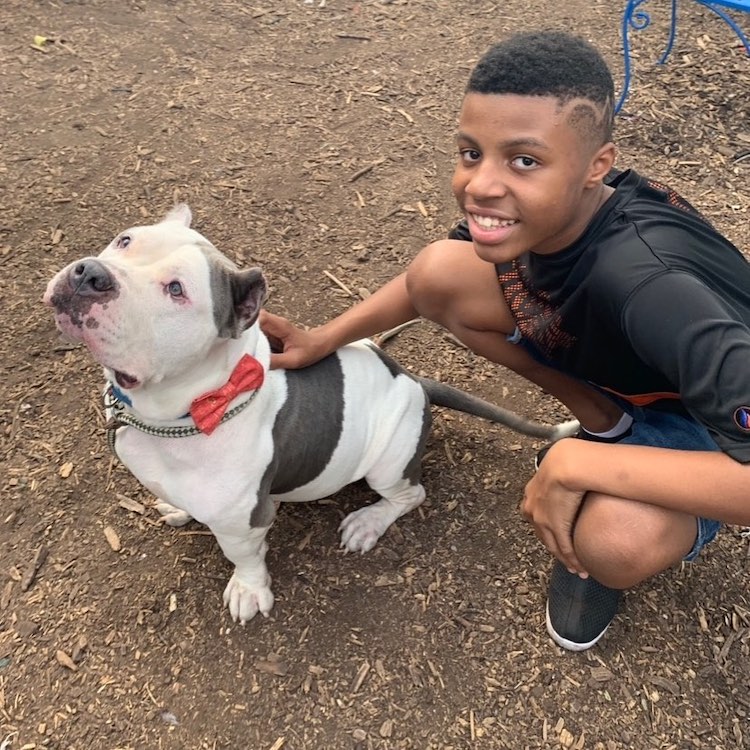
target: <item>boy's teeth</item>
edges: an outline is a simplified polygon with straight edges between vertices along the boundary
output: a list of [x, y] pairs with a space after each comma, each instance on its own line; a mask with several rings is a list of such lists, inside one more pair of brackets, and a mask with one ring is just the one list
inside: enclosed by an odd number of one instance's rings
[[517, 222], [514, 220], [502, 220], [492, 217], [481, 216], [473, 215], [474, 221], [480, 226], [487, 229], [511, 226]]

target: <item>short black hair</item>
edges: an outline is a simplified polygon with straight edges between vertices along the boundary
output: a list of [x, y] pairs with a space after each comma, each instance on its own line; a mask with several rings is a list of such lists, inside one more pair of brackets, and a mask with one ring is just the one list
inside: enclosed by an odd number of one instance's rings
[[595, 105], [594, 110], [584, 105], [575, 109], [570, 123], [590, 138], [599, 138], [603, 144], [611, 139], [614, 119], [614, 85], [611, 73], [603, 57], [595, 47], [583, 39], [563, 31], [536, 31], [519, 33], [491, 47], [473, 68], [465, 93], [508, 94], [525, 96], [556, 97], [562, 107], [574, 99], [585, 99]]

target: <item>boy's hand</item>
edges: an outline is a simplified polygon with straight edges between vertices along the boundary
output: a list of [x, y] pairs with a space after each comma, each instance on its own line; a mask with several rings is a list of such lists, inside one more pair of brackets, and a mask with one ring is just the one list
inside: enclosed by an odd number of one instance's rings
[[298, 369], [315, 363], [330, 353], [325, 344], [315, 330], [304, 330], [296, 327], [285, 318], [262, 310], [260, 316], [260, 327], [271, 343], [272, 351], [270, 365], [271, 369], [283, 368], [288, 369]]
[[531, 523], [537, 536], [548, 549], [571, 573], [575, 573], [585, 578], [589, 575], [576, 555], [573, 544], [573, 529], [585, 492], [565, 486], [561, 470], [566, 444], [576, 441], [563, 440], [548, 452], [538, 471], [526, 485], [520, 511], [524, 518]]

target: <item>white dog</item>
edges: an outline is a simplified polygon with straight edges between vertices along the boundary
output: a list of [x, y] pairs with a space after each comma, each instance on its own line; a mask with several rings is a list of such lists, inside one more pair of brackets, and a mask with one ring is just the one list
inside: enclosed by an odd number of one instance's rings
[[349, 345], [311, 367], [296, 371], [269, 370], [270, 346], [257, 321], [267, 291], [259, 269], [240, 270], [191, 226], [188, 206], [177, 206], [157, 225], [133, 227], [118, 235], [98, 257], [87, 257], [68, 265], [49, 282], [44, 299], [54, 309], [57, 327], [71, 338], [83, 342], [105, 370], [113, 447], [124, 464], [159, 500], [156, 506], [170, 525], [181, 525], [193, 518], [208, 526], [235, 569], [223, 594], [233, 619], [245, 623], [259, 611], [268, 616], [274, 601], [265, 560], [266, 536], [275, 514], [275, 501], [307, 501], [322, 498], [363, 477], [380, 496], [380, 500], [347, 516], [341, 524], [342, 545], [351, 551], [367, 552], [395, 520], [424, 501], [425, 493], [420, 481], [421, 459], [431, 420], [430, 403], [469, 412], [551, 441], [575, 432], [577, 422], [551, 427], [537, 424], [437, 382], [411, 376], [368, 340]]

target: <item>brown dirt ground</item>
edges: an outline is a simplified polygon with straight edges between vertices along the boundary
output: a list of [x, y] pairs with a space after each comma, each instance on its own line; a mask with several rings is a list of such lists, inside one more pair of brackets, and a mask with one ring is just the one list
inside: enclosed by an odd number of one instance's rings
[[[222, 608], [221, 594], [230, 569], [211, 537], [196, 525], [177, 531], [161, 527], [148, 497], [106, 451], [98, 396], [101, 374], [82, 350], [61, 344], [39, 297], [53, 272], [76, 257], [98, 253], [119, 229], [160, 217], [177, 198], [192, 204], [199, 229], [241, 264], [261, 263], [272, 283], [271, 309], [310, 325], [326, 319], [395, 274], [424, 243], [443, 235], [456, 216], [449, 189], [456, 112], [469, 68], [490, 43], [517, 29], [543, 26], [575, 29], [600, 45], [620, 76], [619, 3], [529, 0], [339, 0], [175, 1], [161, 0], [3, 0], [0, 28], [2, 82], [0, 157], [0, 298], [3, 312], [0, 417], [0, 748], [129, 749], [475, 748], [720, 749], [750, 746], [748, 541], [739, 528], [727, 528], [697, 564], [668, 572], [634, 591], [601, 646], [583, 655], [563, 654], [545, 636], [542, 614], [550, 559], [515, 511], [538, 443], [467, 417], [438, 413], [426, 463], [427, 504], [404, 519], [366, 556], [343, 555], [335, 530], [342, 515], [371, 497], [357, 485], [324, 502], [283, 508], [271, 533], [269, 560], [278, 599], [271, 618], [235, 628]], [[664, 3], [653, 3], [654, 23], [634, 41], [638, 57], [636, 86], [619, 123], [620, 161], [675, 185], [740, 246], [750, 250], [748, 65], [729, 30], [713, 15], [685, 2], [676, 51], [666, 68], [653, 67], [665, 37]], [[388, 349], [412, 369], [458, 384], [533, 417], [556, 421], [565, 415], [542, 394], [472, 356], [426, 324], [401, 334]], [[107, 528], [120, 537], [119, 553], [107, 542]], [[50, 38], [41, 51], [31, 47], [36, 34]]]

